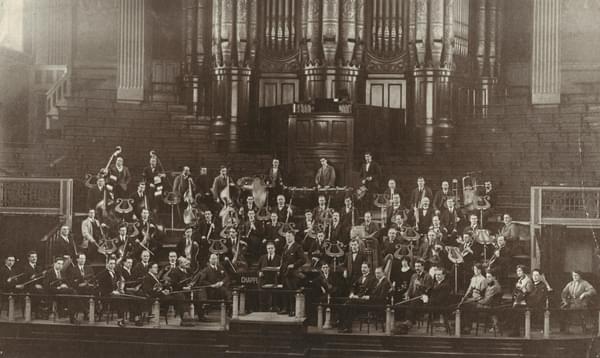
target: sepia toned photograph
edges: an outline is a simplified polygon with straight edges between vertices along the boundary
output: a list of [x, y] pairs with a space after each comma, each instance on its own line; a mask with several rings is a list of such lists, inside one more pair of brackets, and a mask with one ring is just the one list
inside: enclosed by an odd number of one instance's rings
[[600, 358], [600, 115], [600, 0], [0, 0], [0, 358], [193, 358]]

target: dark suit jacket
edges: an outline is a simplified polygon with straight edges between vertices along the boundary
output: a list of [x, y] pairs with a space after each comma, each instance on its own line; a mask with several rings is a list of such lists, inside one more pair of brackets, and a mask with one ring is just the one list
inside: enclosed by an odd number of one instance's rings
[[187, 278], [190, 274], [181, 270], [180, 267], [170, 271], [169, 277], [171, 280], [171, 284], [174, 291], [178, 291], [184, 289], [182, 288], [188, 284], [183, 282], [182, 281]]
[[426, 234], [430, 227], [432, 223], [432, 218], [434, 213], [432, 208], [429, 208], [425, 214], [423, 214], [423, 209], [418, 210], [419, 217], [418, 232], [422, 234]]
[[364, 180], [368, 177], [372, 177], [372, 180], [365, 183], [369, 191], [375, 192], [379, 190], [379, 188], [381, 177], [381, 167], [376, 163], [372, 161], [370, 164], [368, 172], [366, 169], [366, 163], [362, 163], [360, 171], [360, 177], [361, 181]]
[[370, 301], [375, 304], [385, 304], [390, 293], [391, 287], [390, 281], [384, 277], [381, 282], [375, 281], [376, 282], [372, 292], [370, 295]]
[[426, 272], [419, 274], [416, 271], [411, 277], [407, 293], [409, 298], [413, 298], [428, 293], [433, 284], [433, 280], [431, 276]]
[[[442, 210], [440, 215], [440, 219], [441, 225], [445, 227], [450, 235], [456, 230], [458, 232], [458, 226], [463, 220], [461, 215], [455, 207], [452, 213], [447, 209]], [[456, 220], [458, 217], [461, 221], [457, 224]]]
[[27, 261], [22, 268], [22, 269], [21, 273], [25, 274], [19, 278], [19, 283], [23, 283], [30, 280], [35, 276], [39, 276], [42, 272], [42, 269], [39, 264], [35, 266], [35, 269], [31, 267], [31, 265]]
[[15, 287], [17, 280], [15, 279], [11, 280], [9, 284], [8, 279], [12, 276], [16, 276], [17, 274], [15, 269], [14, 266], [10, 269], [5, 265], [3, 265], [0, 269], [0, 292], [6, 292], [13, 289]]
[[60, 280], [57, 276], [56, 272], [53, 268], [48, 271], [47, 272], [44, 279], [44, 283], [43, 285], [46, 291], [52, 292], [54, 290], [63, 283], [68, 284], [68, 282], [67, 275], [61, 272], [61, 276]]
[[132, 271], [132, 278], [133, 280], [137, 279], [142, 278], [146, 275], [150, 266], [150, 261], [146, 266], [145, 268], [142, 262], [138, 262], [138, 263], [134, 265], [131, 271]]
[[80, 283], [95, 281], [94, 272], [91, 266], [85, 265], [83, 267], [84, 271], [83, 276], [78, 266], [75, 261], [75, 265], [70, 266], [67, 271], [67, 276], [69, 281], [69, 285], [76, 289]]
[[352, 255], [349, 251], [346, 255], [346, 269], [348, 272], [348, 278], [350, 282], [353, 282], [362, 275], [361, 270], [361, 266], [363, 262], [367, 262], [367, 257], [363, 253], [359, 252], [357, 255], [355, 260], [352, 260]]
[[203, 285], [210, 285], [222, 281], [224, 282], [224, 286], [227, 286], [229, 282], [229, 279], [225, 270], [219, 265], [216, 266], [216, 269], [213, 269], [210, 265], [206, 265], [208, 266], [202, 270], [200, 284]]
[[447, 306], [450, 302], [450, 297], [452, 289], [448, 278], [445, 278], [442, 282], [438, 283], [435, 279], [428, 294], [429, 296], [429, 304], [433, 306]]
[[360, 297], [367, 295], [371, 295], [377, 283], [377, 281], [373, 275], [369, 274], [363, 283], [362, 276], [355, 280], [352, 286], [351, 292]]
[[160, 283], [156, 278], [149, 273], [147, 273], [142, 280], [141, 291], [144, 295], [150, 297], [154, 297], [158, 296], [156, 291], [154, 289], [157, 283]]
[[114, 277], [110, 274], [108, 270], [103, 270], [98, 276], [98, 284], [99, 292], [101, 296], [109, 296], [113, 291], [117, 290], [118, 286], [119, 275], [115, 271]]
[[441, 190], [437, 191], [433, 199], [433, 206], [434, 210], [439, 210], [440, 212], [445, 209], [445, 205], [448, 198], [453, 196], [449, 188], [447, 193], [443, 193], [442, 189], [439, 189]]
[[[411, 195], [411, 199], [410, 203], [411, 207], [413, 207], [417, 206], [421, 199], [421, 194], [418, 189], [419, 188], [416, 188], [412, 190]], [[431, 201], [433, 198], [432, 190], [429, 187], [425, 186], [424, 189], [425, 194], [424, 196], [429, 198]]]
[[276, 173], [273, 171], [273, 167], [269, 168], [267, 172], [267, 177], [266, 179], [268, 183], [272, 184], [274, 188], [278, 189], [282, 187], [284, 183], [284, 177], [282, 167], [281, 169], [281, 165], [278, 169]]
[[289, 273], [288, 265], [293, 264], [293, 271], [299, 268], [306, 263], [306, 258], [303, 251], [302, 246], [294, 242], [289, 248], [286, 244], [283, 248], [281, 263], [281, 271]]
[[[191, 242], [191, 262], [193, 266], [197, 265], [197, 255], [199, 252], [199, 246], [198, 242], [197, 242], [192, 239]], [[176, 247], [176, 251], [179, 257], [180, 256], [185, 256], [186, 239], [185, 238], [181, 238], [177, 244]]]
[[109, 175], [116, 177], [115, 181], [110, 180], [115, 186], [119, 186], [118, 192], [122, 192], [122, 193], [126, 192], [128, 186], [132, 178], [128, 167], [124, 166], [120, 173], [114, 164], [109, 170]]
[[264, 254], [259, 258], [258, 263], [258, 269], [260, 272], [263, 268], [268, 267], [275, 267], [279, 268], [281, 263], [281, 256], [280, 256], [276, 254], [274, 255], [273, 260], [269, 261], [268, 258], [268, 254]]
[[327, 279], [322, 272], [319, 273], [319, 277], [314, 281], [319, 294], [324, 296], [325, 295], [336, 296], [339, 286], [338, 288], [339, 283], [337, 281], [335, 273], [330, 271]]
[[324, 170], [323, 167], [319, 167], [319, 168], [315, 177], [315, 182], [317, 185], [324, 186], [328, 186], [332, 187], [335, 186], [336, 174], [335, 169], [330, 165], [328, 165]]

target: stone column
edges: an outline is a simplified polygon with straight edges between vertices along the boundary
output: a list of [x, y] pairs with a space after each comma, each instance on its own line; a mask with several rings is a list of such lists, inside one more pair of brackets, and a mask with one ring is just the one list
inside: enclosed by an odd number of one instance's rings
[[534, 0], [533, 4], [533, 46], [531, 66], [531, 82], [532, 104], [560, 104], [560, 99], [561, 76], [560, 69], [560, 51], [559, 34], [560, 14], [561, 0]]
[[147, 49], [145, 45], [146, 38], [145, 27], [146, 22], [145, 13], [145, 0], [120, 0], [120, 29], [119, 38], [117, 100], [128, 102], [142, 102], [144, 99], [144, 94], [146, 79], [146, 61]]

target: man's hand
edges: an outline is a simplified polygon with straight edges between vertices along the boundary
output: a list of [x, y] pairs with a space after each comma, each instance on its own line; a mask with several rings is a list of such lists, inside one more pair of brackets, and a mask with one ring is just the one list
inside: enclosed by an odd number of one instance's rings
[[20, 290], [23, 289], [24, 289], [24, 285], [23, 284], [19, 284], [15, 286], [15, 288]]
[[294, 265], [293, 264], [289, 264], [288, 267], [289, 269], [293, 269], [294, 267]]
[[365, 295], [361, 297], [360, 298], [360, 299], [365, 300], [369, 300], [370, 298], [370, 296], [369, 295]]
[[348, 278], [348, 271], [346, 270], [344, 270], [343, 275], [344, 278]]

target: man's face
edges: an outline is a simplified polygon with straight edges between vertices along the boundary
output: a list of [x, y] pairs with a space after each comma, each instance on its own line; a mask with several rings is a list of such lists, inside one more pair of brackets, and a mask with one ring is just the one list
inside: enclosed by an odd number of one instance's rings
[[488, 181], [484, 183], [485, 187], [485, 189], [489, 191], [490, 190], [492, 189], [492, 183]]
[[445, 191], [447, 191], [449, 188], [449, 183], [447, 181], [443, 181], [441, 185], [442, 189]]
[[185, 177], [186, 176], [190, 174], [190, 168], [186, 166], [187, 167], [183, 167], [183, 169], [182, 173]]
[[351, 241], [350, 244], [350, 248], [352, 252], [358, 252], [358, 248], [359, 246], [357, 242], [355, 241]]
[[218, 262], [218, 258], [217, 255], [213, 254], [211, 254], [209, 258], [209, 263], [214, 266], [216, 266]]
[[350, 206], [352, 202], [352, 200], [351, 199], [347, 197], [347, 198], [344, 199], [344, 202], [346, 206]]
[[273, 222], [277, 222], [278, 218], [278, 215], [275, 213], [271, 213], [270, 216], [271, 221]]
[[133, 264], [133, 260], [130, 258], [129, 258], [125, 260], [123, 264], [124, 266], [125, 267], [130, 270], [132, 268]]
[[237, 232], [236, 230], [232, 228], [229, 232], [229, 234], [232, 239], [236, 239], [237, 237]]
[[524, 272], [523, 272], [522, 268], [518, 267], [516, 270], [516, 274], [518, 278], [519, 277], [520, 278], [524, 276]]
[[105, 184], [105, 180], [103, 178], [99, 178], [97, 181], [97, 183], [99, 187], [103, 187]]
[[388, 188], [393, 189], [397, 188], [396, 187], [396, 182], [393, 180], [389, 180], [388, 183]]
[[364, 214], [364, 219], [366, 222], [370, 222], [371, 220], [371, 213], [368, 212]]
[[321, 161], [320, 162], [321, 166], [325, 167], [326, 165], [327, 167], [327, 160], [323, 158], [319, 160]]
[[392, 199], [393, 203], [395, 206], [399, 206], [401, 203], [400, 195], [396, 194], [394, 194]]
[[220, 171], [220, 175], [222, 176], [226, 176], [227, 174], [227, 168], [222, 168]]
[[272, 163], [272, 164], [274, 168], [278, 168], [279, 164], [279, 160], [275, 159], [274, 159]]
[[138, 192], [144, 192], [146, 187], [145, 184], [146, 183], [141, 183], [139, 184], [138, 185]]
[[494, 278], [493, 275], [489, 272], [487, 272], [486, 275], [486, 279], [488, 282], [492, 282]]
[[109, 260], [107, 264], [107, 269], [110, 271], [114, 271], [116, 263], [115, 260]]
[[432, 231], [429, 231], [427, 235], [428, 239], [429, 242], [433, 242], [436, 238], [436, 233]]
[[375, 271], [375, 275], [377, 280], [379, 280], [383, 278], [384, 276], [383, 270], [381, 268], [377, 268]]
[[364, 262], [361, 266], [361, 273], [364, 275], [368, 275], [369, 273], [369, 268], [367, 264], [365, 263]]
[[424, 186], [425, 182], [426, 181], [422, 178], [418, 178], [417, 183], [418, 187], [421, 188]]
[[177, 259], [177, 254], [174, 252], [170, 252], [168, 258], [170, 263], [175, 263]]
[[200, 175], [207, 175], [207, 168], [203, 167], [201, 168], [200, 169]]
[[149, 271], [153, 274], [155, 275], [158, 274], [158, 266], [157, 264], [153, 264], [152, 266], [151, 264]]
[[340, 214], [338, 212], [334, 212], [336, 213], [333, 213], [332, 218], [333, 221], [335, 222], [339, 222], [340, 218]]
[[317, 232], [317, 238], [319, 241], [323, 241], [325, 238], [325, 234], [323, 232], [319, 232], [318, 234]]
[[533, 271], [531, 276], [533, 281], [536, 282], [536, 283], [541, 281], [541, 274], [537, 271]]
[[273, 255], [275, 253], [275, 249], [274, 245], [270, 244], [271, 245], [267, 245], [266, 250], [267, 248], [267, 253], [271, 255]]
[[149, 162], [152, 167], [155, 167], [157, 163], [157, 162], [156, 158], [152, 157]]
[[123, 158], [121, 157], [120, 157], [116, 159], [116, 165], [120, 167], [121, 166], [123, 166], [124, 162]]
[[84, 255], [79, 255], [77, 259], [77, 261], [78, 265], [83, 266], [85, 264], [86, 260], [86, 256]]
[[504, 216], [503, 214], [503, 222], [508, 225], [512, 220], [512, 217], [511, 219], [510, 215], [505, 214]]
[[96, 218], [95, 217], [95, 211], [96, 210], [92, 209], [88, 211], [88, 217], [92, 219]]
[[436, 227], [440, 225], [440, 220], [438, 216], [434, 216], [432, 219], [432, 225]]
[[150, 257], [150, 254], [148, 252], [144, 252], [141, 254], [141, 258], [143, 262], [148, 262]]
[[497, 244], [501, 247], [503, 247], [506, 243], [505, 238], [501, 236], [500, 235], [497, 239]]
[[422, 273], [424, 268], [422, 264], [423, 263], [418, 262], [416, 263], [415, 264], [415, 271], [419, 273]]
[[371, 162], [372, 158], [370, 154], [365, 154], [364, 157], [366, 162]]
[[121, 235], [122, 237], [126, 236], [127, 232], [127, 228], [125, 227], [121, 227], [119, 230], [120, 237]]
[[205, 216], [205, 220], [210, 223], [212, 220], [212, 213], [209, 211], [205, 211], [204, 216]]
[[325, 274], [329, 274], [329, 271], [330, 269], [328, 264], [323, 264], [321, 267], [321, 271]]
[[143, 221], [147, 221], [149, 217], [149, 211], [145, 209], [144, 210], [143, 209], [141, 213], [142, 219]]
[[473, 215], [471, 215], [470, 218], [470, 222], [472, 226], [476, 225], [478, 223], [478, 219], [477, 216]]
[[9, 267], [13, 267], [15, 263], [15, 257], [10, 256], [8, 257], [7, 257], [5, 261], [5, 265]]
[[34, 264], [37, 263], [37, 254], [33, 254], [29, 255], [29, 262]]
[[422, 201], [422, 206], [425, 210], [426, 209], [428, 208], [430, 203], [428, 198], [424, 198]]
[[246, 200], [247, 202], [248, 207], [250, 207], [254, 204], [254, 200], [253, 196], [248, 196]]
[[449, 208], [453, 208], [454, 206], [454, 200], [452, 198], [448, 198], [446, 204], [447, 202], [447, 207]]
[[326, 203], [326, 199], [323, 197], [321, 195], [318, 199], [318, 202], [319, 206], [325, 206]]
[[62, 260], [57, 260], [54, 264], [54, 269], [57, 271], [61, 271], [63, 269], [64, 261]]
[[285, 197], [281, 195], [280, 194], [277, 198], [277, 202], [279, 206], [281, 206], [285, 205]]
[[290, 232], [286, 233], [286, 242], [289, 246], [290, 245], [294, 242], [295, 238], [294, 239], [294, 234]]
[[470, 242], [471, 240], [471, 236], [468, 234], [464, 234], [463, 237], [463, 242]]
[[443, 271], [439, 270], [437, 270], [435, 274], [435, 277], [438, 282], [440, 282], [444, 280], [445, 278], [445, 273]]
[[311, 221], [312, 219], [312, 214], [311, 212], [307, 212], [306, 211], [305, 216], [306, 221]]
[[69, 227], [65, 226], [64, 226], [62, 227], [61, 228], [61, 235], [66, 237], [67, 235], [68, 237], [69, 231]]
[[256, 214], [255, 213], [254, 211], [249, 211], [248, 213], [248, 217], [250, 221], [254, 221], [255, 219]]
[[396, 238], [397, 234], [397, 231], [394, 229], [390, 229], [388, 232], [388, 236], [390, 240], [391, 241], [392, 241]]

